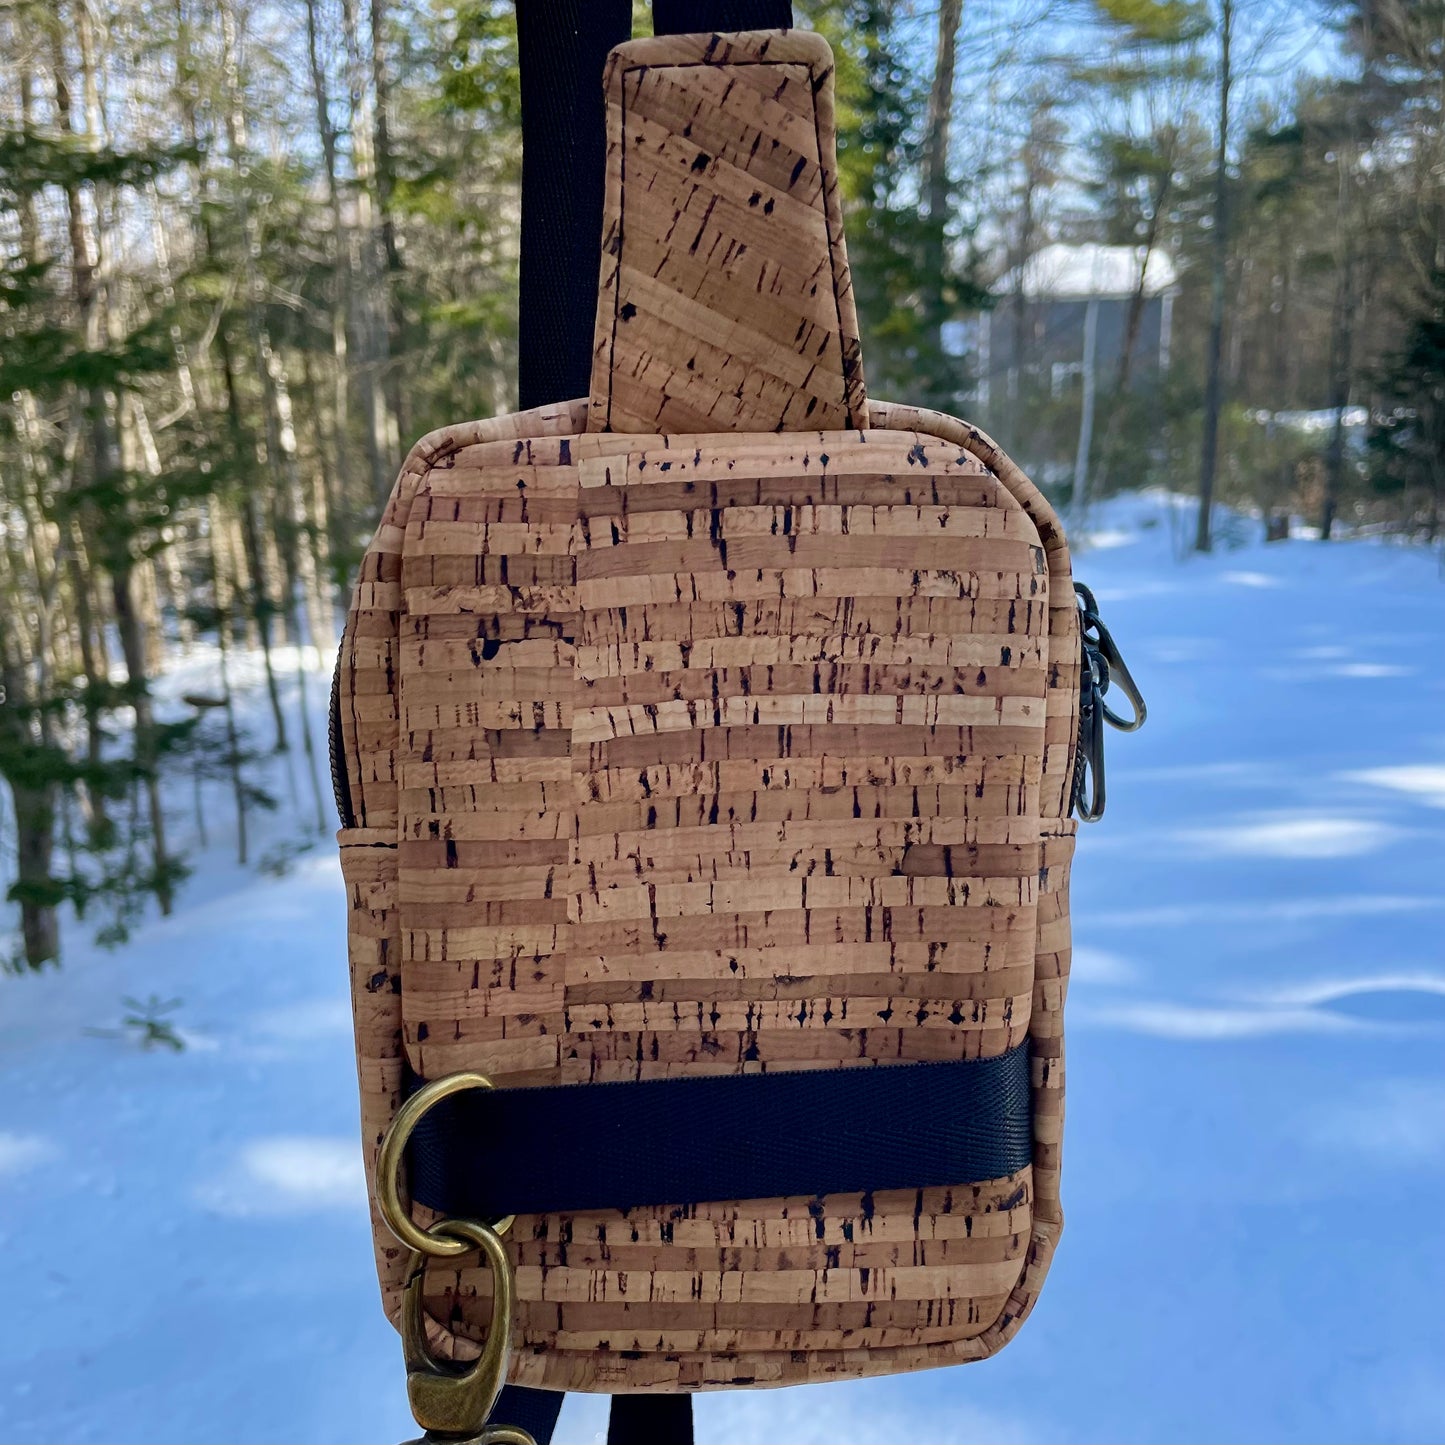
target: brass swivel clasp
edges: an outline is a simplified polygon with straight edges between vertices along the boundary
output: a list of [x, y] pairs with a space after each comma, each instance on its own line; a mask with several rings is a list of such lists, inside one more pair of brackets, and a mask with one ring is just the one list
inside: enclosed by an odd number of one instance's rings
[[[402, 1301], [401, 1327], [410, 1408], [429, 1445], [536, 1445], [532, 1436], [520, 1427], [487, 1423], [505, 1382], [510, 1351], [515, 1292], [513, 1268], [502, 1239], [512, 1222], [511, 1216], [491, 1224], [469, 1219], [441, 1219], [424, 1229], [412, 1220], [402, 1196], [400, 1174], [407, 1142], [420, 1120], [439, 1100], [464, 1090], [493, 1087], [482, 1074], [460, 1073], [423, 1086], [398, 1111], [383, 1140], [377, 1163], [377, 1202], [384, 1220], [396, 1238], [410, 1249]], [[486, 1341], [477, 1360], [464, 1364], [438, 1360], [428, 1343], [424, 1305], [426, 1268], [430, 1259], [456, 1260], [478, 1252], [492, 1275], [492, 1307]]]

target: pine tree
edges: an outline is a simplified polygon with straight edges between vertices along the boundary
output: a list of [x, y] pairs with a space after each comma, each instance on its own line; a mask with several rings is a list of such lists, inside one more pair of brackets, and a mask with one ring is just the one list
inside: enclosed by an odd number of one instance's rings
[[985, 299], [982, 289], [954, 260], [964, 239], [947, 235], [951, 216], [946, 147], [932, 146], [935, 165], [930, 188], [922, 161], [929, 142], [926, 122], [930, 84], [908, 67], [901, 54], [896, 8], [880, 0], [850, 0], [815, 10], [813, 21], [831, 40], [837, 60], [839, 176], [849, 211], [849, 256], [870, 393], [957, 411], [968, 380], [965, 361], [944, 351], [941, 325]]
[[1371, 427], [1368, 446], [1369, 476], [1376, 494], [1396, 499], [1409, 521], [1431, 544], [1440, 536], [1445, 516], [1445, 267], [1433, 272], [1421, 305], [1398, 350], [1384, 362], [1378, 379], [1379, 391], [1390, 400], [1389, 410], [1378, 413]]

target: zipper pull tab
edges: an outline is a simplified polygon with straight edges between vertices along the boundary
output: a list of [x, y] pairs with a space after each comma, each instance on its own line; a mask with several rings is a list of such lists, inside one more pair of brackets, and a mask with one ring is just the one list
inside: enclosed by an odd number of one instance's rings
[[[1147, 719], [1147, 706], [1110, 632], [1100, 618], [1095, 597], [1085, 584], [1074, 582], [1080, 613], [1081, 663], [1080, 719], [1070, 810], [1083, 822], [1094, 822], [1103, 816], [1106, 803], [1104, 756], [1104, 723], [1124, 732], [1136, 732]], [[1111, 686], [1117, 687], [1130, 704], [1131, 716], [1127, 718], [1113, 711], [1104, 700]]]

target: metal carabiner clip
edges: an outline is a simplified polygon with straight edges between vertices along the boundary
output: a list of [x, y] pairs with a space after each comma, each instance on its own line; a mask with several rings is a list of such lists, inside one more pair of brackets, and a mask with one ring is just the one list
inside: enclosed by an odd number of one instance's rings
[[1100, 658], [1086, 649], [1082, 667], [1078, 737], [1071, 799], [1074, 812], [1083, 823], [1097, 821], [1103, 814], [1106, 799], [1103, 740], [1103, 714], [1100, 696]]
[[1102, 705], [1104, 719], [1115, 729], [1126, 733], [1137, 731], [1147, 719], [1147, 706], [1107, 627], [1101, 621], [1098, 625], [1099, 652], [1107, 667], [1107, 675], [1100, 690], [1101, 696], [1112, 684], [1122, 692], [1131, 705], [1132, 717], [1125, 718], [1114, 712], [1106, 703]]
[[414, 1418], [426, 1430], [426, 1442], [455, 1441], [459, 1445], [536, 1445], [532, 1436], [518, 1426], [486, 1424], [505, 1381], [510, 1349], [515, 1290], [512, 1266], [499, 1235], [490, 1226], [472, 1219], [444, 1219], [430, 1226], [426, 1236], [460, 1242], [470, 1250], [479, 1250], [492, 1276], [492, 1309], [486, 1341], [478, 1359], [467, 1366], [436, 1359], [428, 1345], [423, 1301], [428, 1253], [412, 1251], [403, 1292], [401, 1327], [409, 1401]]
[[[408, 1399], [415, 1419], [425, 1432], [420, 1445], [536, 1445], [533, 1436], [519, 1426], [487, 1423], [505, 1382], [510, 1354], [515, 1295], [514, 1271], [501, 1236], [511, 1227], [512, 1215], [492, 1223], [463, 1218], [441, 1218], [424, 1229], [411, 1219], [401, 1191], [400, 1169], [412, 1131], [433, 1106], [451, 1095], [473, 1089], [492, 1089], [491, 1080], [477, 1073], [459, 1073], [424, 1085], [403, 1104], [394, 1117], [381, 1144], [376, 1170], [376, 1200], [380, 1213], [395, 1237], [410, 1249], [403, 1290], [400, 1326], [407, 1374]], [[467, 1365], [436, 1358], [429, 1347], [424, 1301], [426, 1271], [429, 1259], [457, 1259], [479, 1251], [491, 1275], [491, 1315], [486, 1339], [478, 1359]]]
[[[1147, 719], [1147, 706], [1110, 632], [1099, 615], [1097, 602], [1090, 588], [1076, 581], [1074, 585], [1079, 604], [1081, 660], [1079, 726], [1071, 804], [1080, 821], [1095, 822], [1103, 815], [1106, 799], [1104, 760], [1104, 722], [1122, 732], [1136, 732]], [[1115, 685], [1130, 703], [1132, 716], [1126, 718], [1110, 709], [1104, 697]]]

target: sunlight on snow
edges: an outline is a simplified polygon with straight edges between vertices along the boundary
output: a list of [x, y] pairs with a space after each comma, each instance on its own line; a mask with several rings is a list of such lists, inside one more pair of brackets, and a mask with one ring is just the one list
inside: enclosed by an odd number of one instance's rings
[[340, 995], [299, 1001], [256, 1015], [252, 1025], [258, 1033], [274, 1039], [303, 1042], [308, 1042], [322, 1036], [350, 1037], [353, 1024], [350, 1000]]
[[1220, 1041], [1280, 1034], [1351, 1032], [1369, 1029], [1369, 1024], [1321, 1009], [1226, 1006], [1199, 1006], [1161, 1001], [1101, 1005], [1070, 1002], [1072, 1026], [1112, 1028], [1168, 1039], [1203, 1041]]
[[[856, 1440], [892, 1441], [900, 1437], [900, 1421], [906, 1421], [907, 1438], [935, 1442], [989, 1441], [1001, 1445], [1043, 1438], [1046, 1434], [1023, 1412], [986, 1410], [960, 1397], [959, 1386], [924, 1393], [908, 1375], [889, 1380], [842, 1381], [778, 1390], [711, 1392], [696, 1413], [697, 1445], [829, 1445]], [[606, 1439], [607, 1397], [574, 1394], [568, 1395], [554, 1440], [578, 1445], [584, 1440], [600, 1445]]]
[[1359, 1098], [1327, 1110], [1311, 1131], [1315, 1142], [1355, 1153], [1363, 1151], [1391, 1163], [1445, 1163], [1445, 1086], [1437, 1079], [1398, 1079], [1377, 1081]]
[[1286, 654], [1290, 665], [1261, 667], [1259, 676], [1278, 682], [1294, 683], [1322, 681], [1335, 678], [1370, 681], [1406, 678], [1418, 676], [1418, 667], [1391, 662], [1350, 660], [1352, 649], [1336, 645], [1322, 645], [1295, 649]]
[[1234, 760], [1209, 763], [1189, 762], [1160, 766], [1130, 768], [1128, 778], [1135, 784], [1164, 781], [1199, 782], [1209, 780], [1219, 780], [1246, 783], [1254, 787], [1279, 776], [1278, 762]]
[[1102, 550], [1131, 545], [1138, 541], [1137, 532], [1121, 529], [1108, 529], [1087, 532], [1083, 545], [1077, 550]]
[[333, 1209], [354, 1209], [366, 1196], [360, 1147], [354, 1139], [328, 1136], [275, 1136], [254, 1140], [243, 1148], [237, 1161], [221, 1176], [198, 1187], [197, 1200], [217, 1213], [233, 1216], [274, 1215]]
[[1409, 795], [1431, 807], [1445, 808], [1445, 765], [1421, 764], [1378, 768], [1348, 772], [1339, 775], [1343, 780], [1373, 785]]
[[1202, 661], [1219, 655], [1223, 648], [1218, 639], [1195, 637], [1175, 637], [1173, 638], [1144, 639], [1134, 647], [1147, 660], [1162, 664], [1184, 664]]
[[1406, 835], [1403, 829], [1362, 818], [1286, 814], [1253, 822], [1229, 822], [1213, 827], [1181, 830], [1174, 836], [1205, 856], [1244, 856], [1327, 859], [1356, 856], [1379, 851]]
[[1336, 897], [1306, 897], [1270, 900], [1246, 900], [1235, 903], [1206, 901], [1132, 909], [1091, 911], [1088, 921], [1095, 926], [1163, 928], [1199, 924], [1274, 922], [1313, 922], [1319, 920], [1409, 913], [1445, 909], [1445, 897], [1416, 895], [1348, 894]]
[[[1158, 1000], [1104, 1002], [1070, 1001], [1072, 1022], [1086, 1026], [1117, 1029], [1156, 1037], [1198, 1041], [1227, 1040], [1283, 1034], [1342, 1032], [1390, 1032], [1437, 1027], [1439, 1009], [1421, 1005], [1421, 994], [1431, 1003], [1445, 998], [1445, 977], [1427, 973], [1401, 974], [1313, 980], [1216, 1004], [1199, 1005]], [[1397, 1000], [1405, 1016], [1397, 1018], [1363, 1016], [1347, 1008], [1335, 1009], [1332, 1005], [1393, 1000]], [[1076, 949], [1086, 957], [1084, 981], [1113, 982], [1112, 978], [1089, 979], [1089, 956], [1112, 963], [1111, 955]]]
[[51, 1141], [41, 1136], [0, 1131], [0, 1177], [21, 1173], [55, 1157], [59, 1151]]
[[1327, 675], [1367, 679], [1378, 679], [1414, 676], [1416, 669], [1391, 664], [1373, 663], [1346, 663], [1337, 667], [1326, 669]]
[[1289, 986], [1257, 995], [1260, 1001], [1278, 1005], [1317, 1006], [1363, 995], [1395, 992], [1424, 994], [1445, 997], [1445, 976], [1426, 973], [1402, 973], [1398, 974], [1369, 975], [1340, 979], [1322, 979]]
[[1113, 953], [1087, 946], [1074, 946], [1072, 953], [1069, 978], [1072, 983], [1081, 982], [1095, 984], [1119, 984], [1133, 981], [1137, 976], [1137, 969], [1125, 959]]
[[1040, 1438], [1024, 1411], [1010, 1414], [981, 1409], [958, 1397], [956, 1385], [950, 1399], [934, 1400], [906, 1387], [843, 1390], [832, 1384], [792, 1391], [736, 1391], [710, 1397], [707, 1415], [698, 1421], [698, 1445], [714, 1442], [754, 1442], [758, 1445], [775, 1445], [782, 1440], [794, 1445], [831, 1445], [844, 1440], [888, 1440], [900, 1438], [900, 1421], [906, 1419], [907, 1438], [932, 1441], [986, 1440], [1000, 1445]]

